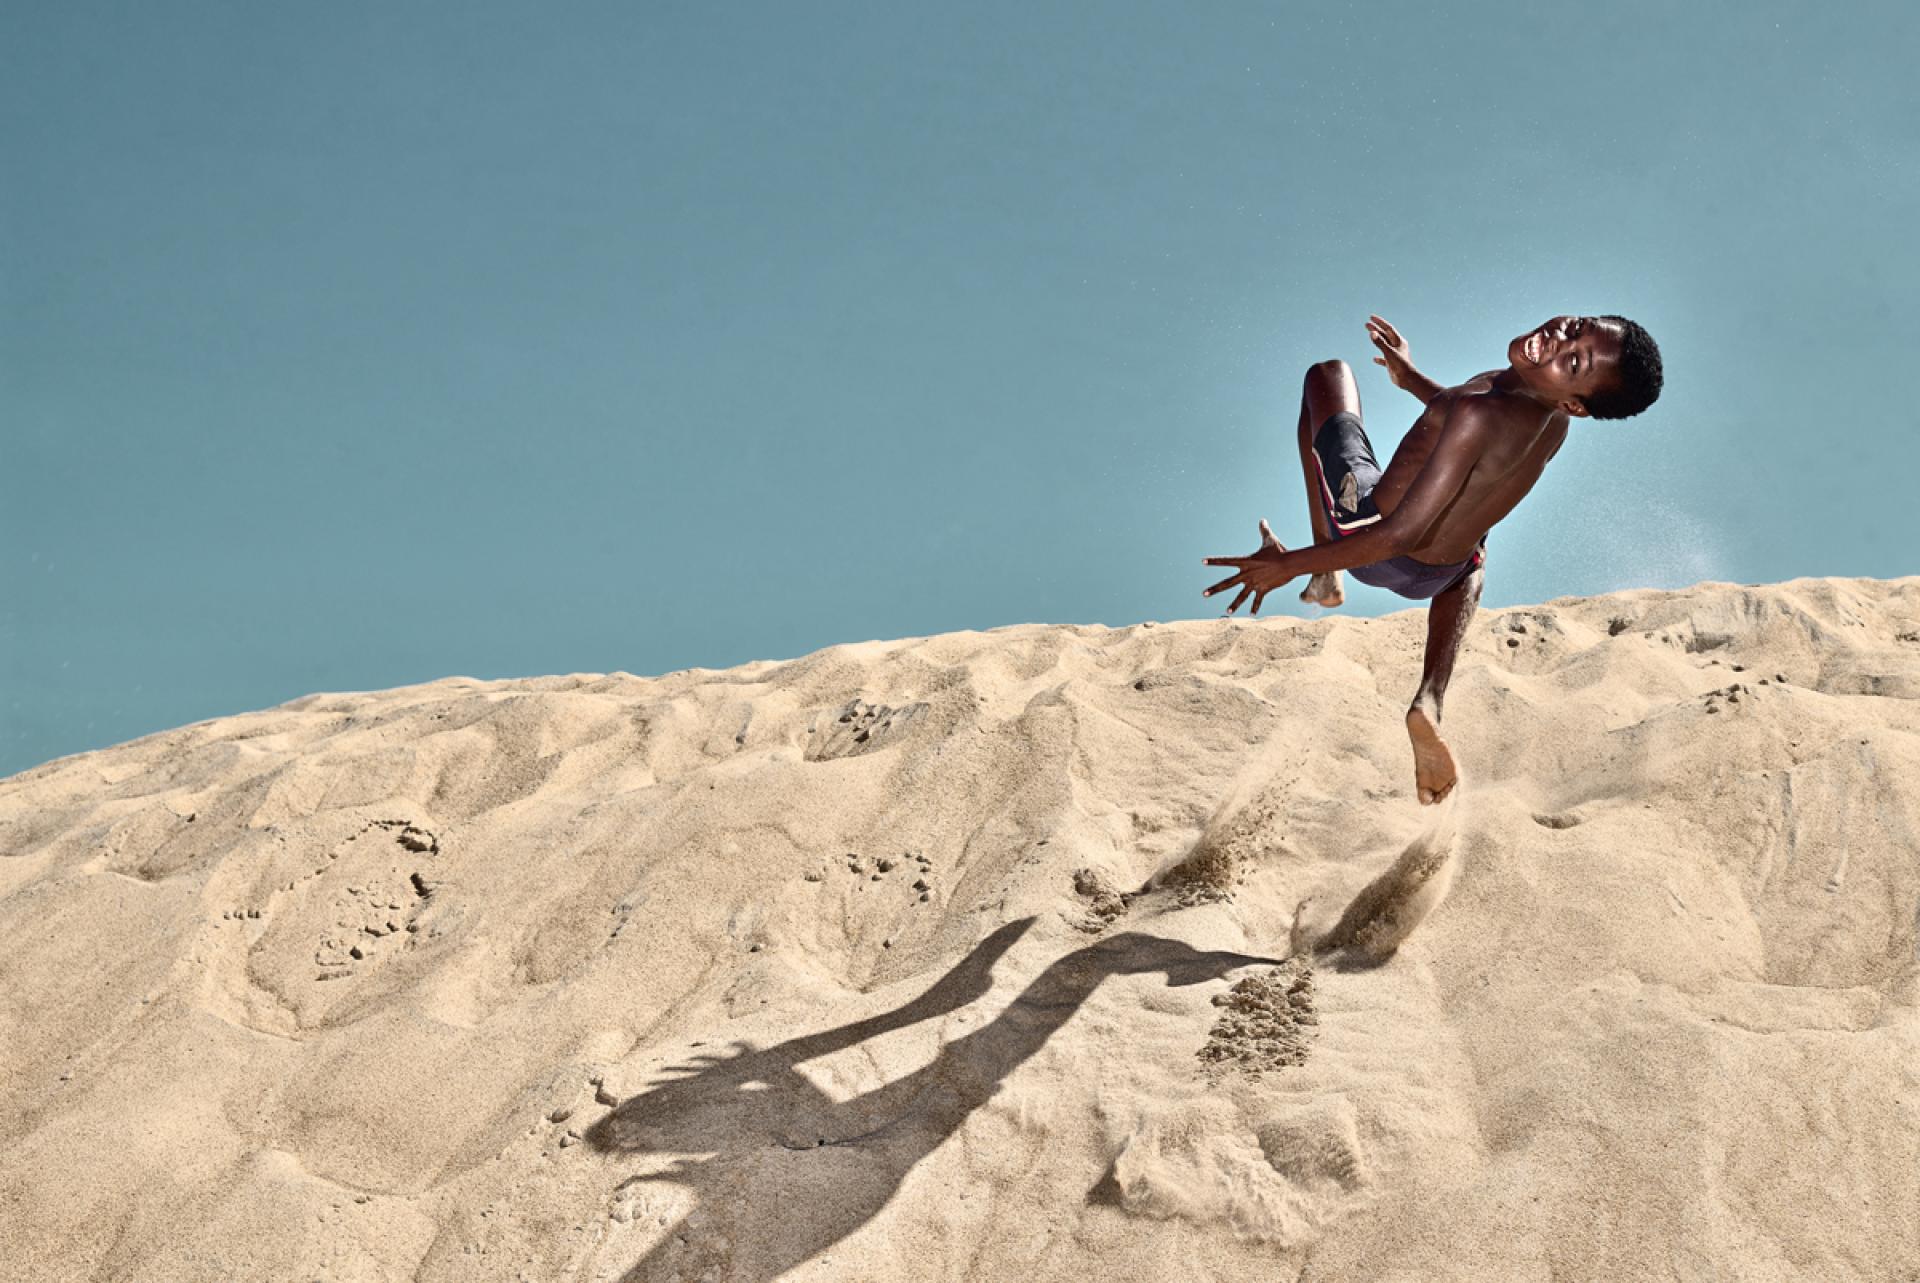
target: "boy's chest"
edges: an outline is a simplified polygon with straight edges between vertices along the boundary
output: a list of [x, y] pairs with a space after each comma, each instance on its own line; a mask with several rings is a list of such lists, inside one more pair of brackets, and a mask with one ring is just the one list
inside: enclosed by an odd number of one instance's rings
[[[1390, 511], [1426, 466], [1442, 436], [1455, 396], [1436, 397], [1398, 444], [1376, 490], [1381, 511]], [[1523, 467], [1532, 448], [1540, 443], [1539, 423], [1517, 422], [1488, 443], [1476, 460], [1468, 490]], [[1457, 391], [1470, 394], [1475, 387], [1470, 382]]]
[[1390, 496], [1397, 498], [1417, 476], [1433, 453], [1445, 425], [1445, 410], [1437, 398], [1411, 427], [1396, 446], [1392, 458], [1383, 474], [1377, 490], [1382, 498]]

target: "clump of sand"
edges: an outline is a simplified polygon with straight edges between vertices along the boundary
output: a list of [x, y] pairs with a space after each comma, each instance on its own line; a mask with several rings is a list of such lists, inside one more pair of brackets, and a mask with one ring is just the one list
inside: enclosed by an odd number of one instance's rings
[[1133, 1279], [1900, 1279], [1920, 1269], [1920, 579], [1701, 586], [1482, 612], [1459, 663], [1444, 726], [1465, 774], [1447, 823], [1417, 803], [1401, 714], [1418, 677], [1424, 615], [1011, 629], [835, 647], [800, 659], [642, 678], [617, 673], [318, 695], [46, 764], [0, 786], [0, 1278], [430, 1280]]
[[1313, 1027], [1319, 1023], [1313, 1009], [1313, 967], [1305, 957], [1295, 956], [1279, 966], [1236, 981], [1226, 994], [1214, 996], [1212, 1002], [1222, 1010], [1197, 1056], [1210, 1067], [1236, 1069], [1253, 1074], [1306, 1062]]

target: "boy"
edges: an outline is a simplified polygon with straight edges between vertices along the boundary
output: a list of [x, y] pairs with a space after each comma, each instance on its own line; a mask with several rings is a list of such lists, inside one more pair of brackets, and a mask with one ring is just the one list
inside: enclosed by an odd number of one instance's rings
[[1645, 328], [1620, 316], [1559, 316], [1509, 342], [1507, 366], [1445, 389], [1413, 367], [1407, 344], [1389, 323], [1373, 315], [1366, 327], [1394, 384], [1419, 398], [1427, 406], [1381, 472], [1365, 433], [1352, 371], [1339, 359], [1313, 365], [1306, 376], [1298, 432], [1315, 540], [1313, 547], [1287, 551], [1261, 520], [1262, 547], [1250, 557], [1207, 557], [1204, 564], [1235, 567], [1237, 573], [1205, 590], [1207, 596], [1238, 586], [1229, 616], [1251, 595], [1256, 615], [1266, 594], [1303, 573], [1311, 578], [1300, 599], [1331, 608], [1344, 601], [1340, 572], [1415, 600], [1431, 599], [1423, 678], [1405, 719], [1414, 751], [1418, 797], [1424, 805], [1443, 799], [1457, 783], [1457, 766], [1437, 727], [1458, 646], [1481, 593], [1486, 532], [1526, 496], [1565, 439], [1571, 418], [1621, 419], [1642, 412], [1658, 398], [1664, 380], [1660, 352]]

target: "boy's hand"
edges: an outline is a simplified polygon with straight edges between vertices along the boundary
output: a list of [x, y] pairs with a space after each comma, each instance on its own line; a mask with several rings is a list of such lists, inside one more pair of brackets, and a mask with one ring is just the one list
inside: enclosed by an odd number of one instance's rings
[[1265, 520], [1261, 519], [1258, 524], [1262, 540], [1260, 549], [1250, 557], [1207, 557], [1202, 562], [1207, 565], [1237, 567], [1237, 573], [1207, 589], [1203, 595], [1210, 596], [1238, 584], [1240, 590], [1224, 613], [1230, 617], [1250, 595], [1254, 596], [1251, 614], [1257, 615], [1265, 596], [1297, 576], [1279, 570], [1280, 560], [1288, 551], [1279, 542]]
[[1381, 317], [1372, 314], [1367, 324], [1367, 333], [1382, 355], [1374, 357], [1374, 362], [1385, 367], [1393, 383], [1404, 390], [1415, 391], [1414, 385], [1426, 382], [1411, 362], [1409, 346], [1393, 327]]

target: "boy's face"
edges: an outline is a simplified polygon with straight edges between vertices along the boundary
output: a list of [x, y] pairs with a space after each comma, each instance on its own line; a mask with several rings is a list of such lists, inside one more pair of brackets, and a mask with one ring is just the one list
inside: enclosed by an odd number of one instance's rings
[[1528, 387], [1558, 403], [1569, 414], [1585, 417], [1583, 398], [1608, 386], [1615, 375], [1620, 353], [1621, 330], [1617, 323], [1579, 316], [1558, 316], [1510, 342], [1508, 352], [1510, 365]]

